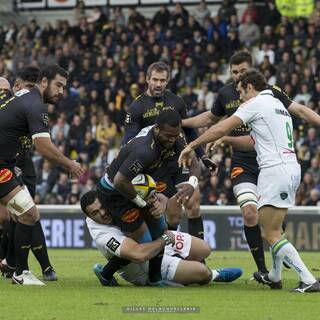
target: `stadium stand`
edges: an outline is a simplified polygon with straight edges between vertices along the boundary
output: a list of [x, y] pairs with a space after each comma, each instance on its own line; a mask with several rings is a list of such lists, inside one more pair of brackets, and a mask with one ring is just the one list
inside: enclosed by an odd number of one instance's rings
[[[280, 15], [272, 1], [264, 1], [264, 5], [256, 6], [251, 0], [241, 15], [232, 1], [223, 1], [217, 12], [210, 11], [204, 2], [187, 10], [179, 3], [174, 6], [154, 8], [153, 18], [146, 17], [132, 6], [125, 15], [119, 6], [108, 10], [98, 7], [88, 13], [80, 3], [72, 12], [74, 23], [65, 20], [57, 20], [54, 25], [48, 22], [40, 25], [34, 18], [26, 24], [6, 23], [0, 26], [0, 74], [12, 82], [18, 70], [25, 65], [32, 64], [40, 67], [49, 63], [57, 63], [69, 71], [70, 77], [68, 87], [60, 104], [55, 108], [49, 105], [50, 124], [53, 140], [66, 155], [80, 161], [86, 169], [86, 173], [79, 182], [75, 182], [58, 168], [54, 168], [34, 151], [33, 158], [38, 174], [36, 203], [51, 204], [76, 204], [83, 193], [91, 189], [119, 150], [123, 129], [124, 116], [129, 105], [146, 87], [145, 71], [148, 65], [161, 59], [172, 66], [170, 89], [184, 98], [188, 105], [190, 115], [196, 115], [208, 109], [220, 87], [228, 80], [228, 60], [234, 51], [244, 48], [250, 49], [255, 59], [255, 66], [264, 73], [270, 84], [276, 84], [286, 91], [289, 96], [298, 102], [302, 102], [317, 112], [320, 112], [320, 38], [320, 0], [310, 19], [302, 18], [292, 20]], [[297, 194], [296, 205], [318, 205], [320, 201], [320, 150], [318, 129], [308, 127], [301, 121], [295, 119], [294, 126], [295, 145], [303, 171], [303, 181]], [[230, 147], [221, 145], [211, 157], [219, 164], [218, 176], [211, 176], [204, 169], [200, 184], [203, 204], [228, 205], [235, 204], [230, 178]]]

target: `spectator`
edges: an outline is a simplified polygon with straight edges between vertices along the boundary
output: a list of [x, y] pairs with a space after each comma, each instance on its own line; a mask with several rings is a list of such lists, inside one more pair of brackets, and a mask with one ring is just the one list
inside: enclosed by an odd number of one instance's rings
[[206, 110], [210, 110], [213, 104], [214, 100], [214, 94], [209, 89], [209, 83], [206, 81], [205, 80], [202, 84], [201, 89], [199, 92], [198, 97], [198, 101], [204, 101]]
[[241, 24], [239, 28], [239, 35], [240, 43], [247, 47], [250, 47], [258, 42], [260, 36], [260, 32], [259, 28], [253, 21], [251, 15], [247, 15], [244, 21], [245, 22]]
[[199, 22], [202, 27], [204, 24], [205, 19], [210, 17], [210, 11], [207, 7], [206, 1], [202, 0], [196, 8], [195, 11], [194, 15], [195, 19]]

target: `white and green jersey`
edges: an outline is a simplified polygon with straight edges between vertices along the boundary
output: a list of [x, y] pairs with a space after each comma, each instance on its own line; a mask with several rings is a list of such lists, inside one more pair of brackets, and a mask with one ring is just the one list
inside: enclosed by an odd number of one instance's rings
[[252, 129], [251, 133], [250, 133], [255, 145], [255, 149], [257, 153], [257, 160], [260, 169], [282, 164], [290, 164], [297, 163], [296, 155], [294, 148], [292, 119], [289, 113], [281, 101], [275, 98], [271, 90], [263, 90], [255, 97], [242, 104], [234, 114], [236, 116], [240, 118], [244, 123], [249, 125]]

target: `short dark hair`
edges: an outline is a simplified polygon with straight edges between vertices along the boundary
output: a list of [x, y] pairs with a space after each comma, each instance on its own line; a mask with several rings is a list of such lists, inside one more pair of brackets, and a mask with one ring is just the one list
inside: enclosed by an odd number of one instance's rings
[[57, 64], [53, 64], [53, 65], [46, 66], [41, 69], [38, 76], [37, 82], [40, 82], [43, 78], [47, 78], [49, 81], [54, 79], [57, 76], [55, 75], [59, 75], [67, 79], [68, 77], [68, 72]]
[[251, 66], [252, 64], [252, 58], [251, 54], [247, 51], [239, 51], [235, 53], [231, 56], [229, 63], [231, 65], [229, 66], [234, 65], [238, 65], [243, 63], [246, 62]]
[[248, 84], [251, 84], [254, 88], [257, 91], [261, 91], [267, 88], [267, 81], [263, 74], [260, 72], [254, 69], [250, 69], [252, 70], [249, 70], [240, 76], [238, 83], [242, 82], [241, 83], [242, 88], [245, 89], [247, 88]]
[[40, 70], [38, 67], [32, 66], [31, 65], [23, 68], [17, 72], [17, 77], [15, 78], [25, 81], [36, 83], [39, 75]]
[[162, 127], [166, 124], [173, 127], [177, 127], [181, 126], [181, 117], [179, 113], [175, 110], [171, 108], [166, 108], [160, 112], [155, 121], [155, 124], [159, 126], [157, 127]]
[[165, 63], [161, 61], [160, 62], [156, 62], [151, 64], [148, 68], [147, 73], [147, 78], [150, 79], [152, 72], [152, 71], [163, 72], [167, 72], [167, 78], [170, 78], [170, 66]]
[[97, 191], [95, 190], [91, 190], [82, 195], [82, 197], [80, 199], [80, 205], [83, 212], [87, 215], [86, 208], [94, 202], [98, 197]]

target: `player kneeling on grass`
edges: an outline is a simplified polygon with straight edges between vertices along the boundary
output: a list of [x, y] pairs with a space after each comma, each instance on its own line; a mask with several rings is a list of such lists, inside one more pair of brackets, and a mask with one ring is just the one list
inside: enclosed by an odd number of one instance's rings
[[[133, 284], [142, 286], [148, 284], [148, 260], [155, 256], [164, 248], [164, 256], [162, 261], [161, 270], [163, 280], [173, 281], [182, 285], [197, 284], [205, 284], [213, 282], [232, 282], [241, 276], [242, 270], [238, 268], [224, 268], [215, 270], [211, 270], [204, 264], [200, 262], [209, 256], [211, 251], [206, 242], [198, 238], [191, 236], [187, 233], [166, 231], [162, 236], [151, 242], [140, 244], [125, 235], [117, 226], [113, 225], [112, 218], [100, 202], [96, 191], [90, 191], [81, 197], [81, 205], [82, 209], [87, 216], [86, 222], [91, 235], [102, 255], [109, 260], [113, 256], [129, 260], [133, 262], [121, 268], [119, 272], [122, 278]], [[102, 265], [96, 264], [93, 269], [101, 284], [107, 286], [113, 286], [118, 284], [115, 279], [107, 279], [108, 273]], [[164, 212], [167, 204], [167, 198], [163, 195], [157, 194], [161, 208]]]

